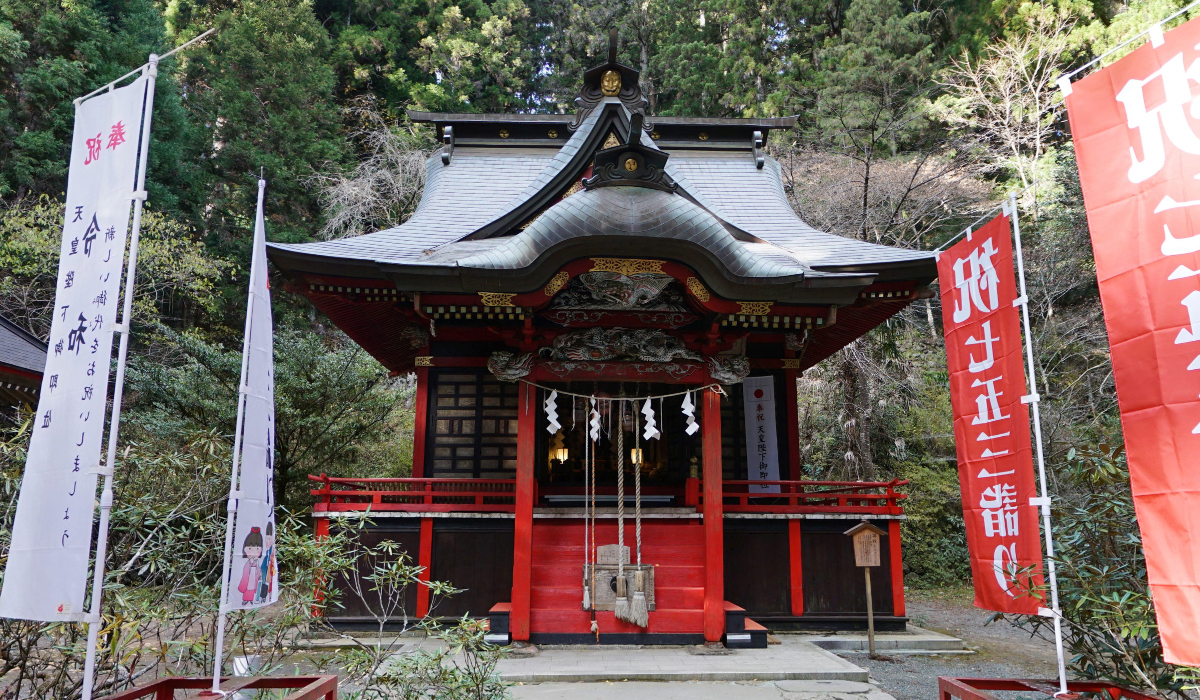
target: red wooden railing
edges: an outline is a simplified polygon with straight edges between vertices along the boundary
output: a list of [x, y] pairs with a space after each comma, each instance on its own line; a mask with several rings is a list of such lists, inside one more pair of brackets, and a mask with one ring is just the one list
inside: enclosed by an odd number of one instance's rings
[[[340, 478], [323, 475], [308, 478], [319, 485], [310, 492], [318, 498], [313, 512], [399, 511], [420, 512], [515, 512], [515, 479], [395, 478]], [[723, 484], [723, 512], [770, 513], [842, 513], [872, 515], [898, 515], [903, 513], [901, 501], [908, 496], [895, 490], [909, 482], [904, 480], [884, 482], [780, 481], [725, 480]], [[702, 480], [689, 477], [685, 484], [683, 505], [703, 511]], [[777, 487], [778, 493], [750, 492], [751, 485]], [[555, 488], [554, 492], [567, 492], [561, 488]], [[540, 494], [535, 490], [535, 504]]]
[[1058, 680], [1032, 680], [985, 678], [966, 678], [938, 677], [940, 700], [998, 700], [998, 696], [986, 691], [1013, 691], [1027, 693], [1031, 691], [1066, 700], [1074, 700], [1085, 694], [1097, 697], [1106, 696], [1115, 700], [1155, 700], [1159, 696], [1146, 693], [1113, 683], [1101, 681], [1068, 681], [1068, 691], [1066, 695], [1058, 695], [1059, 685]]
[[309, 475], [309, 479], [321, 485], [309, 492], [320, 500], [314, 506], [314, 512], [393, 511], [445, 512], [515, 512], [515, 480], [509, 479], [403, 478], [345, 478], [322, 476]]
[[[894, 480], [887, 482], [782, 481], [781, 481], [724, 480], [722, 492], [723, 512], [772, 513], [845, 513], [869, 515], [898, 515], [904, 512], [900, 502], [908, 495], [895, 491], [897, 487], [908, 484], [908, 480]], [[685, 491], [685, 504], [703, 512], [703, 488], [701, 479], [688, 479]], [[778, 493], [750, 492], [751, 485], [777, 487]]]
[[[240, 677], [224, 678], [220, 687], [223, 693], [231, 694], [238, 690], [291, 689], [296, 690], [280, 700], [337, 700], [338, 675], [320, 676]], [[176, 690], [206, 690], [211, 688], [213, 678], [166, 677], [138, 687], [109, 696], [104, 700], [141, 700], [148, 698], [155, 700], [174, 700]], [[219, 698], [224, 696], [207, 692], [202, 692], [193, 697], [206, 698]]]

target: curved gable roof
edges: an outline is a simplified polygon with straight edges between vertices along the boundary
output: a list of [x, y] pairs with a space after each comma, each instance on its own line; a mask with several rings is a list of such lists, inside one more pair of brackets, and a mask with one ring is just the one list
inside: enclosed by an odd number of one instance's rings
[[[427, 185], [418, 208], [410, 220], [392, 229], [345, 239], [307, 244], [271, 244], [272, 256], [281, 267], [301, 271], [377, 276], [381, 267], [403, 265], [462, 267], [465, 242], [525, 238], [509, 233], [557, 199], [594, 156], [611, 125], [624, 132], [628, 129], [630, 111], [616, 98], [607, 98], [588, 112], [562, 147], [456, 147], [448, 166], [435, 153], [427, 163]], [[693, 201], [733, 237], [751, 246], [737, 250], [808, 268], [809, 276], [818, 271], [875, 274], [878, 281], [896, 277], [930, 279], [934, 276], [933, 254], [868, 243], [819, 231], [802, 221], [792, 210], [785, 195], [778, 163], [767, 157], [763, 168], [758, 168], [748, 143], [746, 150], [672, 149], [665, 170], [679, 186], [682, 197]], [[654, 149], [654, 140], [643, 131], [641, 143]], [[478, 250], [495, 251], [496, 245], [482, 245]], [[645, 228], [639, 235], [658, 235]], [[526, 225], [533, 229], [543, 216]]]

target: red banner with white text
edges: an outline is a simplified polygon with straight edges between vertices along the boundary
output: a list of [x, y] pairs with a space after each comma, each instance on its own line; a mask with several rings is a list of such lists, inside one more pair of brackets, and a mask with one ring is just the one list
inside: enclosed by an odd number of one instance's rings
[[1002, 214], [939, 255], [938, 267], [961, 493], [975, 592], [975, 605], [985, 609], [1015, 613], [1034, 614], [1045, 605], [1038, 588], [1042, 585], [1042, 555], [1037, 509], [1028, 502], [1037, 495], [1033, 472], [1029, 412], [1021, 398], [1027, 394], [1017, 294], [1009, 219]]
[[1108, 334], [1135, 505], [1166, 661], [1200, 666], [1200, 178], [1200, 21], [1193, 20], [1165, 34], [1160, 46], [1144, 45], [1124, 58], [1074, 84], [1066, 99], [1074, 140]]

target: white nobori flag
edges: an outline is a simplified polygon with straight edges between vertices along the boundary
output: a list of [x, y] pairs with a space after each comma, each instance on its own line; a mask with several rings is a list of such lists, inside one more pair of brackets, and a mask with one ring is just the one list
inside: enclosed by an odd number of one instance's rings
[[80, 102], [76, 110], [54, 310], [47, 359], [21, 487], [0, 600], [0, 616], [45, 621], [82, 620], [92, 543], [97, 481], [107, 409], [111, 348], [118, 318], [120, 290], [132, 201], [135, 195], [139, 143], [149, 80], [145, 75], [128, 85]]
[[249, 296], [245, 329], [239, 411], [229, 509], [232, 547], [227, 547], [223, 587], [223, 610], [255, 608], [275, 602], [279, 595], [273, 486], [273, 469], [275, 442], [275, 423], [272, 311], [267, 277], [263, 196], [266, 181], [260, 180], [253, 246]]

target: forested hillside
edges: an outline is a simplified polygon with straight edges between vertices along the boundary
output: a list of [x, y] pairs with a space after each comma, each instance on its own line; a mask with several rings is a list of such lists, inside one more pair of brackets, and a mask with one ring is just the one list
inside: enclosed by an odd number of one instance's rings
[[[1021, 208], [1051, 472], [1063, 550], [1062, 584], [1078, 671], [1176, 692], [1184, 683], [1161, 661], [1125, 472], [1112, 378], [1072, 145], [1055, 80], [1184, 5], [1183, 1], [869, 0], [466, 0], [0, 0], [0, 313], [45, 338], [53, 295], [73, 109], [71, 101], [213, 26], [213, 38], [162, 63], [157, 89], [134, 338], [122, 442], [131, 446], [121, 472], [111, 569], [121, 585], [161, 583], [185, 565], [191, 586], [211, 586], [220, 567], [220, 535], [212, 517], [224, 512], [257, 177], [266, 172], [268, 239], [289, 242], [352, 235], [402, 222], [419, 201], [426, 157], [437, 145], [431, 130], [405, 121], [405, 110], [569, 112], [584, 70], [602, 60], [611, 26], [620, 30], [620, 60], [639, 70], [652, 115], [800, 116], [795, 130], [773, 134], [768, 150], [782, 164], [792, 205], [808, 223], [847, 237], [931, 250], [1014, 194]], [[922, 301], [801, 379], [802, 453], [812, 478], [911, 480], [905, 536], [907, 580], [912, 587], [960, 583], [968, 578], [938, 302]], [[279, 448], [277, 488], [281, 504], [298, 510], [307, 506], [307, 474], [401, 476], [410, 470], [411, 383], [387, 373], [297, 296], [275, 293]], [[0, 544], [4, 549], [21, 470], [27, 411], [5, 415]], [[0, 677], [14, 662], [13, 640], [31, 638], [0, 627]], [[177, 558], [142, 553], [145, 523], [155, 523], [153, 534]]]

